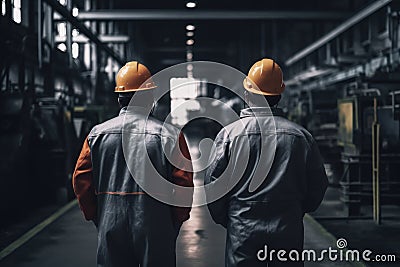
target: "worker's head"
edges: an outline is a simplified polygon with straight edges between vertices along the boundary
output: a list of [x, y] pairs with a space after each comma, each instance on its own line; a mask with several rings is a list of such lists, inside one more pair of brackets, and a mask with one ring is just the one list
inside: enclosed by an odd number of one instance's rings
[[255, 94], [245, 90], [244, 94], [245, 100], [247, 104], [251, 107], [265, 107], [263, 106], [273, 107], [277, 105], [281, 99], [281, 95], [265, 95]]
[[140, 63], [135, 61], [126, 63], [119, 71], [116, 76], [116, 86], [114, 92], [118, 93], [118, 101], [121, 107], [129, 106], [128, 105], [134, 94], [135, 96], [135, 105], [148, 106], [153, 104], [154, 100], [152, 89], [156, 88], [156, 86], [151, 78], [151, 74], [147, 67]]
[[[154, 98], [153, 91], [151, 90], [144, 90], [142, 91], [133, 92], [127, 93], [119, 93], [118, 96], [118, 102], [121, 108], [129, 106], [129, 105], [138, 106], [151, 108], [154, 104]], [[134, 95], [135, 97], [133, 102], [131, 102], [131, 101]]]
[[259, 106], [267, 101], [270, 106], [274, 106], [278, 103], [285, 88], [285, 85], [283, 81], [283, 75], [280, 67], [275, 61], [271, 59], [265, 58], [255, 63], [250, 69], [247, 76], [243, 81], [243, 85], [246, 90], [245, 95], [246, 99], [250, 105]]

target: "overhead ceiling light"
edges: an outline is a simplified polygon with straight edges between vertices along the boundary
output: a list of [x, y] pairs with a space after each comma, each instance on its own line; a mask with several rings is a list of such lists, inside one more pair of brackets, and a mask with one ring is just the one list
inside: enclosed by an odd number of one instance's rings
[[187, 4], [186, 2], [186, 7], [189, 8], [195, 8], [196, 7], [196, 3], [194, 2], [188, 2]]
[[64, 6], [66, 6], [67, 2], [66, 0], [59, 0], [59, 3]]
[[192, 31], [195, 30], [195, 26], [194, 25], [190, 25], [190, 24], [186, 26], [186, 30], [188, 31]]
[[190, 37], [194, 36], [194, 32], [192, 32], [190, 31], [185, 34], [189, 37]]
[[77, 36], [79, 35], [79, 31], [77, 29], [73, 29], [72, 32], [72, 36], [76, 37]]
[[194, 40], [192, 39], [190, 39], [186, 41], [186, 44], [190, 46], [194, 44]]
[[57, 47], [58, 49], [64, 52], [68, 49], [67, 48], [65, 44], [66, 43], [60, 43]]
[[78, 43], [73, 43], [72, 46], [72, 56], [74, 59], [78, 58], [79, 54], [79, 47]]
[[75, 7], [72, 9], [72, 14], [75, 18], [76, 17], [79, 15], [79, 9]]

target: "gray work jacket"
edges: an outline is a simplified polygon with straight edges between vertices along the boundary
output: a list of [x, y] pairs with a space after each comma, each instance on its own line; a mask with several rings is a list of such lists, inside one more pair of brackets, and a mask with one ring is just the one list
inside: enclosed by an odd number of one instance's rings
[[[145, 108], [135, 107], [129, 107], [129, 109], [123, 108], [118, 116], [94, 127], [85, 142], [78, 160], [73, 178], [74, 190], [86, 219], [93, 220], [98, 228], [98, 239], [97, 262], [98, 266], [142, 266], [146, 267], [169, 266], [175, 266], [175, 247], [176, 239], [180, 225], [189, 218], [190, 207], [178, 207], [165, 204], [156, 199], [160, 194], [172, 199], [185, 197], [191, 203], [192, 195], [181, 195], [173, 190], [173, 186], [165, 186], [159, 183], [157, 179], [164, 179], [178, 185], [189, 187], [193, 187], [193, 175], [191, 171], [190, 155], [182, 133], [170, 125], [164, 124], [146, 113]], [[175, 159], [173, 165], [168, 159]], [[146, 185], [148, 190], [143, 190]]]
[[[214, 151], [210, 157], [211, 164], [206, 173], [205, 184], [216, 183], [220, 179], [224, 179], [223, 185], [230, 189], [226, 195], [208, 205], [211, 215], [215, 222], [227, 228], [226, 261], [226, 266], [257, 266], [262, 263], [256, 258], [256, 253], [266, 245], [271, 249], [301, 249], [303, 245], [303, 219], [304, 213], [313, 211], [318, 207], [324, 196], [328, 183], [323, 164], [317, 145], [309, 132], [302, 127], [285, 118], [281, 109], [275, 108], [249, 108], [241, 111], [240, 119], [224, 128], [216, 137]], [[250, 184], [256, 173], [259, 177], [261, 172], [257, 168], [261, 168], [262, 181], [259, 187], [254, 190], [249, 190]], [[289, 265], [284, 266], [302, 266], [302, 262]], [[212, 190], [206, 192], [208, 198], [211, 198]]]

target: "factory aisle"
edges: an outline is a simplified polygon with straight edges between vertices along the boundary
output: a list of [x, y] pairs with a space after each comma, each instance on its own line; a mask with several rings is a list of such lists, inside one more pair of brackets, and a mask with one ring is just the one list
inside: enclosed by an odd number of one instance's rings
[[[95, 266], [96, 262], [96, 229], [91, 223], [85, 222], [77, 205], [76, 205], [56, 221], [47, 227], [29, 241], [0, 262], [0, 267], [68, 267], [72, 266], [77, 267], [82, 267]], [[224, 256], [225, 229], [213, 223], [206, 207], [198, 207], [193, 209], [190, 220], [186, 222], [181, 230], [178, 240], [177, 249], [177, 255], [178, 267], [204, 267], [223, 266]], [[322, 229], [320, 225], [306, 216], [305, 223], [305, 248], [324, 249], [332, 245], [331, 237]], [[344, 267], [351, 266], [342, 262], [314, 263], [309, 262], [304, 265], [307, 267], [326, 266], [340, 266]]]
[[11, 254], [0, 262], [0, 266], [5, 267], [42, 267], [95, 266], [96, 262], [96, 242], [97, 236], [95, 226], [91, 223], [86, 222], [83, 218], [78, 206], [76, 205], [61, 217]]
[[[95, 226], [90, 222], [86, 222], [77, 204], [74, 205], [63, 215], [26, 243], [0, 262], [0, 267], [87, 267], [96, 265], [96, 251], [97, 239]], [[217, 267], [224, 266], [225, 240], [226, 230], [213, 222], [206, 206], [192, 208], [190, 219], [183, 224], [177, 242], [177, 267]], [[305, 249], [312, 249], [319, 250], [326, 249], [330, 246], [335, 248], [335, 238], [331, 235], [317, 222], [307, 215], [304, 220], [305, 230]], [[207, 163], [208, 155], [204, 160], [196, 161], [194, 168], [195, 173], [194, 182], [197, 187], [203, 184], [204, 172], [203, 168]], [[322, 266], [333, 267], [339, 266], [344, 267], [354, 266], [343, 262], [307, 262], [304, 267], [318, 267]], [[199, 145], [199, 140], [189, 139], [188, 141], [193, 160], [200, 157]], [[199, 199], [205, 198], [204, 191], [196, 190], [194, 196], [194, 203], [199, 203]], [[207, 153], [209, 148], [204, 148], [203, 152]]]

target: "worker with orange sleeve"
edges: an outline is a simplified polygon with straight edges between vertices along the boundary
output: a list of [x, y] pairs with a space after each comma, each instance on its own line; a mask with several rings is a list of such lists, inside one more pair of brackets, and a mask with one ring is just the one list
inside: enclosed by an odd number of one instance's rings
[[[153, 91], [156, 87], [147, 68], [139, 62], [129, 62], [117, 73], [115, 91], [118, 95], [118, 101], [122, 109], [118, 116], [94, 127], [84, 142], [82, 150], [78, 159], [73, 177], [73, 187], [81, 209], [86, 219], [94, 222], [98, 231], [97, 266], [135, 266], [148, 267], [176, 265], [176, 239], [183, 222], [189, 219], [193, 190], [186, 191], [180, 195], [180, 190], [175, 190], [174, 184], [184, 188], [193, 189], [193, 175], [190, 154], [183, 134], [172, 126], [161, 122], [151, 116], [151, 110], [154, 103]], [[183, 206], [172, 205], [158, 200], [159, 195], [171, 199], [182, 198], [182, 202], [191, 204]], [[156, 183], [161, 178], [170, 183]], [[137, 101], [131, 101], [134, 97]]]

